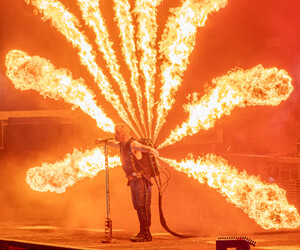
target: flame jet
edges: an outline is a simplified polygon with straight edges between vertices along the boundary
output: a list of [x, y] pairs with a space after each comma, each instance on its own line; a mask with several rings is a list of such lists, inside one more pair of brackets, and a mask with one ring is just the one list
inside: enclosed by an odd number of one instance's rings
[[152, 138], [152, 125], [153, 115], [154, 99], [155, 85], [156, 63], [157, 51], [155, 47], [156, 35], [158, 27], [156, 20], [157, 12], [157, 8], [163, 0], [137, 0], [135, 4], [134, 12], [137, 17], [138, 28], [137, 31], [137, 46], [141, 53], [141, 57], [139, 67], [141, 72], [142, 72], [145, 83], [145, 95], [147, 103], [147, 112], [149, 132], [149, 138]]
[[85, 86], [83, 79], [73, 80], [72, 77], [71, 72], [65, 69], [57, 69], [47, 60], [38, 56], [31, 57], [25, 52], [18, 50], [14, 50], [7, 53], [5, 62], [7, 69], [7, 75], [11, 80], [15, 87], [22, 90], [36, 90], [37, 92], [45, 97], [49, 97], [55, 99], [61, 98], [66, 102], [74, 105], [74, 107], [80, 107], [82, 111], [86, 113], [96, 120], [98, 127], [104, 131], [114, 133], [114, 124], [112, 120], [108, 118], [102, 110], [96, 103], [94, 99], [94, 93], [89, 88]]
[[292, 80], [286, 71], [275, 68], [265, 69], [260, 65], [247, 70], [240, 69], [236, 69], [221, 77], [216, 78], [212, 82], [215, 87], [200, 99], [198, 99], [197, 94], [194, 94], [192, 102], [184, 105], [184, 110], [189, 113], [189, 117], [181, 126], [177, 126], [175, 130], [171, 131], [169, 137], [158, 147], [161, 148], [173, 144], [188, 135], [192, 135], [204, 129], [208, 129], [214, 126], [215, 122], [223, 115], [230, 115], [230, 112], [236, 107], [241, 107], [261, 105], [272, 105], [274, 106], [287, 99], [293, 90], [293, 87], [291, 83]]
[[182, 81], [182, 76], [188, 65], [188, 59], [194, 48], [195, 44], [195, 39], [197, 28], [204, 26], [207, 16], [211, 13], [225, 7], [229, 1], [225, 0], [206, 0], [202, 1], [196, 0], [189, 0], [183, 2], [182, 6], [178, 8], [174, 8], [171, 12], [173, 15], [169, 17], [159, 47], [160, 57], [164, 60], [161, 69], [161, 77], [163, 86], [162, 87], [160, 95], [160, 100], [157, 109], [157, 118], [154, 136], [154, 141], [155, 141], [164, 123], [169, 110], [171, 109], [175, 101], [174, 96]]
[[[32, 189], [41, 192], [45, 192], [49, 191], [52, 192], [61, 193], [65, 192], [66, 188], [73, 186], [76, 182], [88, 177], [93, 179], [100, 171], [105, 169], [105, 157], [103, 149], [95, 148], [94, 149], [82, 151], [75, 149], [72, 154], [65, 155], [64, 159], [52, 164], [48, 163], [44, 163], [39, 167], [34, 167], [28, 170], [26, 178], [26, 182], [29, 184]], [[110, 168], [120, 165], [120, 158], [116, 156], [108, 158]]]
[[135, 110], [132, 105], [126, 83], [120, 73], [120, 68], [114, 51], [112, 48], [112, 43], [109, 38], [109, 34], [100, 10], [99, 5], [99, 0], [91, 0], [87, 1], [83, 0], [77, 0], [80, 8], [82, 12], [83, 18], [86, 21], [87, 25], [93, 29], [96, 35], [96, 42], [98, 46], [99, 51], [101, 51], [109, 69], [111, 74], [115, 80], [118, 84], [122, 94], [124, 100], [127, 105], [129, 112], [131, 116], [135, 122], [140, 132], [142, 132], [135, 114]]
[[51, 20], [52, 25], [60, 32], [71, 42], [73, 46], [79, 50], [78, 54], [83, 65], [87, 67], [87, 68], [94, 78], [106, 100], [110, 102], [114, 108], [118, 111], [119, 116], [131, 127], [134, 133], [138, 135], [137, 131], [134, 129], [133, 125], [129, 119], [127, 114], [122, 105], [118, 96], [114, 92], [111, 87], [106, 77], [95, 61], [95, 57], [93, 52], [92, 47], [88, 42], [88, 40], [78, 28], [80, 25], [78, 19], [71, 13], [67, 11], [65, 7], [61, 2], [54, 0], [25, 0], [26, 4], [31, 4], [37, 8], [40, 13], [45, 17], [42, 18]]
[[289, 204], [286, 198], [286, 192], [275, 184], [268, 184], [264, 183], [257, 177], [248, 175], [245, 171], [239, 173], [236, 169], [231, 167], [223, 158], [213, 155], [208, 155], [194, 159], [191, 154], [190, 157], [180, 162], [171, 159], [161, 158], [164, 161], [177, 170], [185, 173], [197, 180], [201, 183], [206, 184], [215, 189], [225, 197], [228, 202], [232, 203], [243, 210], [249, 217], [254, 219], [256, 223], [260, 225], [265, 229], [296, 228], [300, 226], [300, 217], [295, 207]]
[[122, 43], [122, 51], [125, 61], [130, 69], [131, 75], [131, 85], [134, 90], [136, 95], [138, 108], [140, 113], [140, 118], [145, 130], [146, 136], [147, 138], [147, 130], [145, 124], [144, 112], [142, 102], [142, 92], [139, 83], [139, 74], [136, 53], [136, 48], [134, 40], [134, 29], [132, 17], [130, 10], [131, 6], [128, 0], [114, 0], [114, 9], [118, 26], [120, 31], [120, 35]]

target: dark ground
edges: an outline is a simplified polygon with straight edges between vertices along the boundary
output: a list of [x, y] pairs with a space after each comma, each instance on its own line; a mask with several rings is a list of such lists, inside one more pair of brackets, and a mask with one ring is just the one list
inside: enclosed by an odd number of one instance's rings
[[[80, 249], [191, 249], [204, 249], [202, 250], [216, 249], [216, 240], [218, 236], [209, 236], [184, 239], [177, 238], [165, 232], [160, 233], [152, 232], [153, 236], [153, 241], [144, 243], [134, 243], [130, 242], [129, 237], [134, 233], [123, 230], [117, 230], [113, 231], [113, 243], [102, 243], [104, 236], [103, 230], [99, 229], [79, 229], [63, 228], [44, 226], [28, 226], [1, 224], [0, 229], [1, 238], [0, 240], [17, 241], [40, 244], [44, 244], [52, 246]], [[241, 236], [245, 236], [257, 242], [255, 247], [251, 246], [251, 249], [293, 250], [300, 249], [300, 231], [287, 231], [259, 233], [250, 235], [238, 235]]]

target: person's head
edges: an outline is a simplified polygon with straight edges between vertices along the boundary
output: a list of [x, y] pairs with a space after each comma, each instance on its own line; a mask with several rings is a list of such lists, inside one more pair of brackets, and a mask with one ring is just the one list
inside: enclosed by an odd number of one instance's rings
[[125, 124], [124, 123], [120, 123], [115, 126], [115, 137], [116, 141], [123, 143], [125, 143], [130, 137], [130, 131], [129, 127]]

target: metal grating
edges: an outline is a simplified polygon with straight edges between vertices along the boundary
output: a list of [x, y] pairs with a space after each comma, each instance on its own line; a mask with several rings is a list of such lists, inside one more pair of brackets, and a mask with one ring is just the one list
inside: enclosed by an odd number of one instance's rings
[[255, 246], [256, 244], [256, 242], [252, 240], [247, 237], [241, 236], [219, 236], [216, 241], [216, 250], [225, 250], [228, 248], [234, 248], [242, 250], [250, 250], [250, 245]]

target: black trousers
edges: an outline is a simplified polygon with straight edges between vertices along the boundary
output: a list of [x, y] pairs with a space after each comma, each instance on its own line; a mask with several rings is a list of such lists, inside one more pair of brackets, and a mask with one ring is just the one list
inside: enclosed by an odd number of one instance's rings
[[150, 210], [151, 202], [151, 185], [147, 184], [149, 183], [144, 180], [144, 178], [137, 178], [137, 179], [130, 181], [131, 194], [132, 198], [132, 202], [134, 207], [137, 212], [140, 224], [140, 231], [141, 233], [145, 233], [149, 232], [149, 228], [151, 224], [151, 208]]

